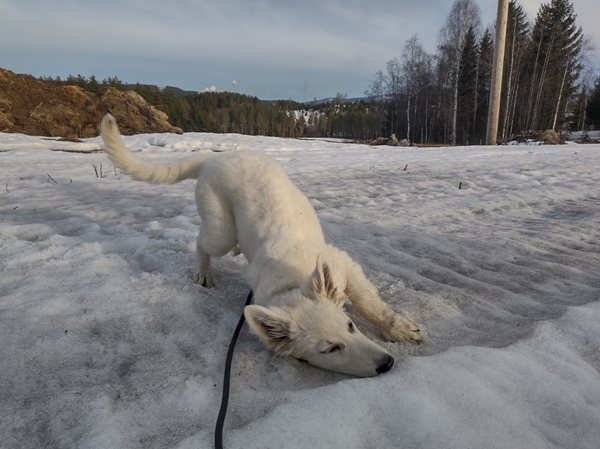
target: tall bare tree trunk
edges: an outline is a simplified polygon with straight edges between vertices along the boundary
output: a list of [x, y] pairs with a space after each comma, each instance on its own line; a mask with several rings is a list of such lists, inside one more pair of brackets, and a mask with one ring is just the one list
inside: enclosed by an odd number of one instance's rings
[[[512, 95], [511, 94], [512, 99], [510, 109], [508, 133], [507, 137], [512, 135], [517, 108], [518, 99], [518, 95], [520, 88], [520, 78], [519, 74], [521, 70], [522, 66], [524, 52], [526, 48], [522, 40], [517, 48], [517, 54], [516, 58], [517, 62], [514, 71], [515, 75], [513, 84]], [[524, 128], [523, 118], [527, 118], [521, 114], [521, 122], [519, 127], [522, 131]], [[520, 111], [523, 112], [523, 108], [519, 108]]]
[[568, 73], [568, 69], [570, 62], [570, 54], [567, 60], [559, 92], [553, 120], [551, 129], [555, 130], [556, 129], [556, 125], [558, 114], [559, 109], [565, 82], [567, 73]]
[[499, 118], [502, 82], [502, 77], [505, 47], [506, 32], [508, 13], [508, 0], [498, 0], [498, 7], [496, 25], [496, 31], [494, 51], [494, 61], [492, 70], [492, 74], [490, 98], [487, 127], [486, 140], [486, 145], [497, 145], [497, 140], [498, 122]]
[[540, 77], [540, 81], [538, 87], [538, 91], [536, 97], [536, 102], [534, 108], [532, 122], [532, 128], [537, 129], [539, 124], [541, 105], [541, 101], [542, 93], [544, 89], [544, 85], [545, 79], [547, 73], [550, 56], [552, 49], [554, 41], [554, 30], [553, 30], [548, 48], [545, 59], [543, 68]]
[[510, 127], [508, 132], [508, 136], [511, 136], [513, 133], [513, 126], [515, 114], [516, 113], [517, 97], [519, 89], [519, 84], [517, 79], [515, 83], [515, 88], [514, 92], [510, 118], [509, 117], [510, 123]]
[[531, 129], [533, 120], [533, 106], [534, 90], [538, 64], [540, 55], [543, 38], [543, 33], [545, 29], [541, 30], [540, 38], [536, 55], [533, 72], [531, 80], [531, 86], [527, 108], [527, 112], [526, 128]]
[[426, 87], [425, 96], [425, 142], [429, 142], [429, 138], [428, 119], [429, 112], [428, 97], [427, 93], [428, 93], [427, 89]]
[[411, 141], [410, 138], [410, 130], [411, 126], [410, 119], [410, 111], [411, 93], [410, 88], [407, 93], [407, 106], [406, 110], [407, 124], [407, 130], [406, 137], [409, 142]]
[[477, 53], [476, 71], [475, 80], [474, 97], [473, 120], [473, 132], [475, 132], [477, 122], [478, 102], [479, 77], [480, 55], [481, 57], [480, 50]]
[[451, 144], [456, 146], [457, 126], [458, 99], [459, 70], [457, 66], [455, 73], [453, 84], [453, 108], [452, 125]]
[[585, 128], [586, 112], [587, 107], [588, 95], [586, 94], [585, 96], [583, 108], [582, 121], [581, 132], [582, 130], [582, 138], [585, 131]]
[[506, 98], [506, 102], [504, 118], [503, 123], [502, 139], [505, 140], [507, 136], [507, 132], [511, 100], [512, 88], [512, 81], [514, 65], [515, 44], [516, 38], [516, 28], [517, 22], [515, 18], [514, 20], [513, 34], [512, 38], [511, 49], [510, 64], [508, 76], [508, 90]]
[[[413, 118], [415, 125], [413, 132], [413, 140], [410, 140], [409, 138], [409, 142], [412, 142], [416, 140], [415, 134], [416, 130], [417, 119], [418, 105], [418, 94], [414, 102], [414, 107]], [[422, 136], [421, 138], [421, 144], [422, 142]]]

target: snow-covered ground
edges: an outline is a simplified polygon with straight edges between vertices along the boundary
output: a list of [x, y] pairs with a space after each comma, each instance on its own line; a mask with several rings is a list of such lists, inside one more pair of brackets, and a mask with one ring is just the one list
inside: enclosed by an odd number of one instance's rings
[[[590, 140], [595, 141], [600, 141], [600, 130], [595, 130], [593, 131], [586, 132]], [[580, 140], [583, 136], [583, 132], [579, 131], [569, 133], [568, 140], [575, 141], [576, 141]]]
[[[272, 356], [244, 327], [234, 357], [231, 398], [224, 430], [227, 448], [599, 448], [600, 432], [600, 145], [423, 148], [372, 147], [319, 141], [281, 139], [235, 135], [187, 134], [179, 135], [141, 135], [126, 138], [126, 143], [152, 161], [168, 161], [193, 151], [261, 149], [282, 163], [294, 182], [309, 196], [322, 222], [327, 239], [357, 260], [388, 303], [418, 324], [424, 333], [424, 344], [382, 343], [398, 361], [391, 371], [375, 378], [361, 379], [323, 371], [295, 360]], [[243, 280], [244, 258], [229, 256], [214, 261], [218, 285], [214, 290], [205, 290], [191, 281], [194, 245], [199, 219], [193, 202], [193, 181], [171, 186], [138, 183], [117, 172], [102, 153], [81, 154], [54, 150], [91, 151], [98, 148], [97, 138], [77, 144], [0, 133], [0, 401], [0, 448], [210, 448], [219, 405], [225, 352], [248, 290]], [[349, 310], [367, 336], [378, 340], [377, 332]], [[96, 177], [94, 166], [102, 164], [104, 178]]]

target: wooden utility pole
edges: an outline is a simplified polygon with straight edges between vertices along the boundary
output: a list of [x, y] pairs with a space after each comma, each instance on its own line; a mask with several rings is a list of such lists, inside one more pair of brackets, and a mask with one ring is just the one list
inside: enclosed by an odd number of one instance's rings
[[506, 31], [508, 18], [508, 0], [498, 0], [494, 54], [490, 92], [490, 97], [488, 113], [486, 140], [486, 145], [497, 145], [497, 136], [501, 97], [502, 78], [504, 59], [506, 35]]

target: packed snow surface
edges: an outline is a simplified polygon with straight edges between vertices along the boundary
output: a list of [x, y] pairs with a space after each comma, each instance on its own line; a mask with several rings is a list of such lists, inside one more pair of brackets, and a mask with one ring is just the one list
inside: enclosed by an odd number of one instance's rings
[[[384, 300], [421, 327], [425, 339], [421, 345], [381, 342], [378, 332], [347, 307], [360, 328], [395, 356], [397, 363], [390, 372], [374, 378], [360, 379], [324, 371], [293, 359], [273, 356], [244, 327], [234, 355], [231, 396], [224, 434], [227, 448], [599, 448], [600, 430], [600, 145], [398, 148], [234, 135], [189, 133], [181, 136], [157, 134], [126, 137], [126, 143], [143, 158], [163, 163], [196, 151], [260, 150], [279, 161], [316, 208], [328, 241], [351, 254], [378, 288]], [[192, 282], [195, 239], [200, 221], [194, 205], [193, 180], [174, 185], [148, 185], [122, 175], [99, 150], [98, 138], [75, 144], [18, 135], [0, 135], [0, 448], [210, 448], [220, 400], [223, 368], [227, 347], [249, 289], [243, 279], [245, 257], [229, 255], [213, 262], [218, 287], [208, 291]]]

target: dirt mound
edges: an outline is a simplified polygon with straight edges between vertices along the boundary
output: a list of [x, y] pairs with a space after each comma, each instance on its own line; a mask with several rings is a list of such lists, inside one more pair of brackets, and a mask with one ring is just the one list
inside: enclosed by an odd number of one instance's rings
[[105, 87], [97, 93], [92, 93], [75, 86], [59, 86], [39, 80], [29, 75], [20, 75], [0, 68], [0, 132], [17, 132], [30, 135], [60, 137], [71, 139], [94, 137], [98, 135], [98, 126], [105, 113], [111, 112], [116, 118], [122, 133], [128, 135], [140, 133], [169, 132], [182, 133], [181, 129], [169, 124], [167, 115], [147, 103], [143, 98], [133, 91], [123, 92], [111, 87]]
[[538, 140], [541, 141], [545, 144], [563, 144], [565, 143], [565, 139], [554, 131], [550, 129], [543, 132]]
[[544, 144], [565, 144], [565, 139], [553, 130], [547, 130], [545, 131], [527, 131], [520, 134], [512, 135], [508, 141], [521, 142], [541, 142]]

